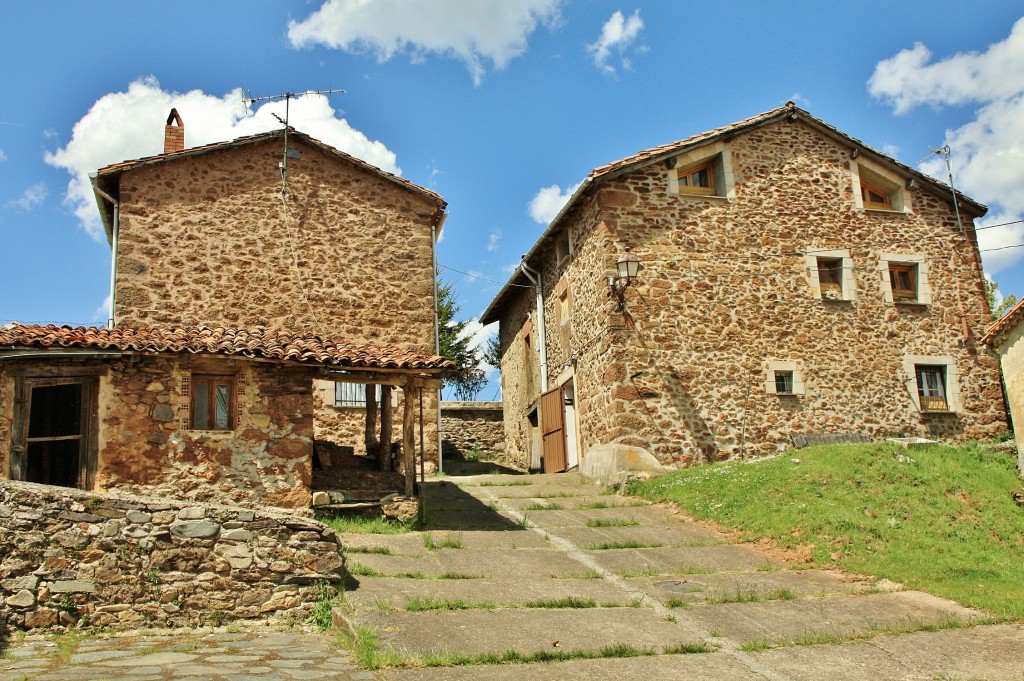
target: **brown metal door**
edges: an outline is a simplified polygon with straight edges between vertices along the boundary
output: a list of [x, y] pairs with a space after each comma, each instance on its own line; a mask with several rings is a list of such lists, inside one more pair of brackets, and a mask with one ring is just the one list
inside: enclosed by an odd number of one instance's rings
[[564, 412], [562, 392], [562, 388], [558, 387], [542, 395], [541, 400], [541, 421], [543, 448], [543, 473], [555, 473], [565, 471], [567, 466], [564, 426]]

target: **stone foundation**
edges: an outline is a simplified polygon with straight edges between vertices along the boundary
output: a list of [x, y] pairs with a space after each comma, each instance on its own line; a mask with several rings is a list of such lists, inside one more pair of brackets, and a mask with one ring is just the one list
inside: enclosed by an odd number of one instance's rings
[[102, 626], [120, 628], [215, 625], [234, 620], [277, 618], [306, 619], [325, 588], [331, 596], [343, 580], [344, 567], [339, 536], [331, 529], [307, 518], [228, 506], [202, 505], [152, 498], [98, 495], [78, 490], [0, 480], [0, 620], [12, 628], [31, 629], [58, 626]]

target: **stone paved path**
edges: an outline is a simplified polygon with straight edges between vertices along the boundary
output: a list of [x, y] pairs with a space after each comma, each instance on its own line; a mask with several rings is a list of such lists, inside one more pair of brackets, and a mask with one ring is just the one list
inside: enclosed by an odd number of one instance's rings
[[[985, 615], [947, 600], [880, 581], [821, 570], [803, 570], [697, 522], [641, 500], [611, 495], [575, 475], [480, 475], [439, 480], [427, 486], [427, 531], [402, 535], [347, 535], [348, 559], [357, 581], [346, 595], [352, 610], [337, 620], [375, 631], [380, 651], [407, 663], [379, 672], [385, 679], [643, 679], [680, 678], [784, 680], [791, 679], [922, 679], [991, 679], [1024, 681], [1024, 627], [1018, 624], [991, 626], [971, 625]], [[422, 668], [416, 665], [430, 657], [483, 656], [512, 652], [520, 658], [569, 654], [595, 655], [604, 649], [628, 647], [643, 653], [549, 662]]]
[[296, 681], [319, 680], [357, 681], [379, 678], [374, 673], [359, 669], [345, 650], [339, 650], [329, 638], [301, 628], [279, 629], [247, 627], [237, 631], [233, 628], [208, 631], [171, 631], [145, 635], [135, 634], [90, 638], [76, 642], [68, 637], [32, 637], [16, 643], [0, 661], [0, 681]]

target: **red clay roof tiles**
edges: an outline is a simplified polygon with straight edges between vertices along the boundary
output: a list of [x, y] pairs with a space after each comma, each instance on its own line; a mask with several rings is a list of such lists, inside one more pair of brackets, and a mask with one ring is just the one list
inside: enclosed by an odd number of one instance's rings
[[1024, 317], [1024, 298], [1012, 307], [999, 319], [989, 327], [981, 342], [984, 344], [992, 346], [1001, 341], [1003, 336], [1019, 324]]
[[422, 355], [393, 346], [353, 343], [338, 339], [326, 339], [310, 334], [298, 335], [260, 330], [213, 328], [171, 329], [150, 329], [78, 327], [49, 325], [24, 325], [16, 322], [0, 327], [0, 351], [21, 348], [70, 348], [149, 353], [207, 353], [346, 367], [440, 371], [454, 369], [454, 364], [444, 357]]

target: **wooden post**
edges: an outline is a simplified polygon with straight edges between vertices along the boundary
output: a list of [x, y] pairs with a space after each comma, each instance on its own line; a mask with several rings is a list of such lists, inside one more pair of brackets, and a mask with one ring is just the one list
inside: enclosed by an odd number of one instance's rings
[[376, 428], [377, 414], [376, 391], [376, 386], [369, 383], [365, 385], [366, 410], [365, 429], [365, 443], [367, 456], [370, 456], [377, 451]]
[[392, 387], [389, 385], [382, 385], [381, 389], [380, 440], [377, 456], [380, 471], [391, 471], [391, 458], [390, 454], [393, 432]]
[[415, 382], [412, 378], [403, 387], [403, 443], [402, 447], [403, 451], [405, 482], [405, 497], [414, 497], [415, 489], [415, 435], [414, 431], [415, 425]]

